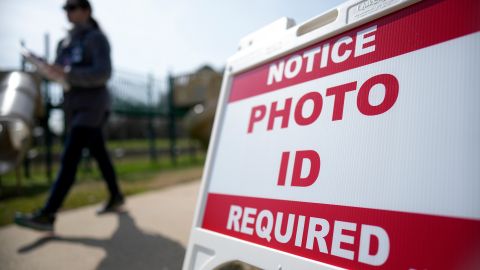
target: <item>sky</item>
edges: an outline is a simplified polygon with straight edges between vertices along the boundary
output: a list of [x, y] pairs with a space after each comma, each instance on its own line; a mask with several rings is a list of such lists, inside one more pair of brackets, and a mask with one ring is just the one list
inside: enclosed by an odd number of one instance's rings
[[[162, 77], [170, 73], [175, 75], [192, 72], [207, 63], [217, 69], [223, 68], [228, 57], [234, 54], [242, 37], [282, 17], [293, 18], [297, 24], [319, 15], [345, 1], [342, 0], [196, 0], [90, 0], [93, 7], [93, 15], [104, 30], [111, 43], [113, 64], [115, 69], [141, 73], [150, 73], [156, 77]], [[45, 52], [44, 39], [47, 32], [50, 37], [50, 60], [54, 59], [54, 51], [57, 43], [66, 33], [70, 26], [62, 9], [63, 0], [0, 0], [0, 70], [11, 69], [18, 69], [20, 65], [19, 46], [20, 40], [24, 40], [27, 47], [41, 55]]]

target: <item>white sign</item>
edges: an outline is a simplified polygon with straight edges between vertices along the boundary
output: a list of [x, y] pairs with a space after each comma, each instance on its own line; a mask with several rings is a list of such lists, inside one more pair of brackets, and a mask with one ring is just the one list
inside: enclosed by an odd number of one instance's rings
[[[325, 34], [317, 30], [300, 37], [285, 34], [283, 44], [289, 45], [263, 55], [245, 53], [231, 59], [228, 66], [233, 68], [226, 73], [221, 102], [204, 178], [204, 182], [184, 269], [211, 269], [226, 262], [238, 260], [266, 269], [480, 269], [480, 105], [480, 39], [479, 2], [468, 0], [430, 1], [426, 0], [373, 20], [371, 16], [355, 25], [344, 25], [336, 35], [324, 38]], [[358, 0], [340, 6], [337, 21], [347, 21], [342, 19]], [[363, 5], [372, 5], [379, 1], [364, 1]], [[285, 31], [294, 34], [298, 26]]]

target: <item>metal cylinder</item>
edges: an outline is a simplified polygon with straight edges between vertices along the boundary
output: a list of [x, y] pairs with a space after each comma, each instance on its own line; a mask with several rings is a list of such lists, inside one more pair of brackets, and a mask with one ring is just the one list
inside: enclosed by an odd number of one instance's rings
[[31, 136], [31, 131], [34, 121], [40, 95], [38, 83], [31, 74], [23, 72], [14, 71], [2, 74], [0, 82], [0, 174], [3, 174], [14, 168], [23, 157], [27, 149]]

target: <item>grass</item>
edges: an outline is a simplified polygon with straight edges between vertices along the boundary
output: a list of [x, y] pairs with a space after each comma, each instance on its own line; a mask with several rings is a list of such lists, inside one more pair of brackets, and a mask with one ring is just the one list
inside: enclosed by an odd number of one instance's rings
[[[153, 190], [188, 181], [194, 180], [200, 178], [203, 170], [204, 154], [193, 159], [189, 156], [184, 156], [179, 158], [177, 164], [173, 165], [168, 159], [161, 159], [156, 162], [152, 162], [147, 158], [123, 159], [114, 161], [121, 188], [125, 195], [131, 195]], [[17, 193], [14, 174], [11, 173], [3, 177], [0, 198], [0, 226], [11, 224], [15, 211], [26, 212], [30, 212], [42, 206], [45, 202], [51, 184], [45, 180], [45, 174], [42, 167], [35, 165], [32, 169], [32, 176], [30, 180], [23, 180], [21, 194]], [[77, 179], [75, 184], [63, 205], [62, 210], [75, 208], [87, 205], [99, 203], [106, 200], [108, 196], [108, 192], [95, 163], [93, 162], [84, 161], [81, 165], [77, 174]], [[58, 167], [53, 170], [57, 171]]]
[[[130, 150], [134, 149], [138, 150], [139, 149], [149, 149], [151, 141], [144, 139], [130, 139], [128, 140], [111, 140], [107, 141], [107, 148], [111, 150], [118, 149]], [[199, 147], [200, 143], [198, 141], [181, 138], [176, 141], [176, 146], [180, 148], [195, 146]], [[168, 149], [170, 145], [169, 140], [161, 138], [157, 138], [159, 139], [155, 139], [155, 147], [158, 149]], [[58, 142], [52, 145], [52, 153], [61, 153], [63, 146]], [[45, 146], [36, 146], [37, 150], [40, 152], [44, 152], [46, 148]]]

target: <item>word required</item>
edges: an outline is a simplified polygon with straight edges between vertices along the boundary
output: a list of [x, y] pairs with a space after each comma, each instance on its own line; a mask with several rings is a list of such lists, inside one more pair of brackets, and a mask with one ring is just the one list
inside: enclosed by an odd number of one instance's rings
[[[388, 234], [383, 228], [376, 226], [336, 220], [332, 221], [318, 217], [309, 217], [301, 215], [282, 213], [284, 212], [273, 212], [267, 209], [262, 210], [255, 208], [231, 205], [230, 208], [226, 229], [244, 234], [258, 237], [269, 242], [273, 241], [282, 244], [289, 244], [298, 247], [316, 251], [327, 254], [370, 265], [377, 266], [384, 264], [388, 258], [390, 250], [390, 242]], [[359, 239], [355, 239], [353, 233], [360, 230]], [[358, 245], [353, 245], [357, 241]]]
[[330, 59], [334, 63], [341, 63], [352, 57], [358, 57], [375, 51], [376, 48], [374, 43], [375, 39], [375, 35], [377, 28], [377, 24], [366, 29], [364, 29], [356, 33], [354, 37], [347, 35], [340, 38], [334, 42], [332, 46], [328, 42], [324, 44], [306, 51], [302, 54], [296, 54], [292, 56], [287, 60], [283, 60], [279, 62], [270, 65], [267, 80], [267, 85], [281, 82], [283, 78], [292, 79], [302, 72], [309, 73], [315, 70], [327, 67]]
[[[248, 126], [247, 133], [252, 133], [256, 124], [264, 120], [268, 113], [268, 118], [267, 131], [271, 131], [274, 126], [274, 122], [277, 118], [281, 120], [281, 128], [288, 128], [290, 121], [290, 116], [293, 106], [293, 119], [298, 126], [306, 126], [315, 122], [321, 114], [323, 105], [323, 97], [318, 91], [313, 91], [305, 94], [298, 100], [296, 104], [292, 104], [292, 98], [288, 98], [283, 101], [284, 105], [282, 109], [278, 108], [278, 101], [272, 102], [269, 107], [263, 105], [254, 106], [251, 110]], [[393, 107], [397, 99], [399, 91], [399, 83], [396, 77], [390, 74], [380, 74], [370, 78], [361, 85], [358, 91], [357, 98], [357, 107], [360, 113], [369, 116], [378, 115], [384, 113]], [[334, 121], [342, 120], [343, 116], [345, 97], [348, 92], [353, 92], [357, 90], [357, 81], [327, 88], [325, 96], [334, 98], [334, 104], [331, 120]], [[377, 105], [372, 105], [369, 100], [370, 92], [375, 85], [383, 85], [385, 92], [383, 100]], [[313, 102], [313, 109], [309, 115], [304, 116], [304, 105], [308, 102]]]

